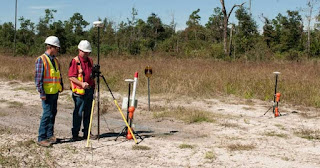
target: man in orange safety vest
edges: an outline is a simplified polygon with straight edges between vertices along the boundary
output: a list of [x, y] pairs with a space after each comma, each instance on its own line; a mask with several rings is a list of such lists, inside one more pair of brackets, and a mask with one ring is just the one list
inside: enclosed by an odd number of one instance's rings
[[[72, 133], [72, 141], [78, 141], [87, 138], [91, 112], [93, 98], [95, 83], [94, 78], [91, 78], [90, 75], [92, 72], [93, 64], [93, 60], [89, 56], [92, 50], [90, 43], [86, 40], [81, 40], [78, 46], [79, 55], [75, 57], [71, 61], [68, 74], [71, 84], [72, 96], [74, 101], [75, 107], [73, 112]], [[81, 126], [81, 120], [83, 123], [83, 127], [82, 131], [83, 133], [83, 137], [79, 137], [79, 133]], [[95, 139], [98, 137], [90, 135], [91, 139]]]

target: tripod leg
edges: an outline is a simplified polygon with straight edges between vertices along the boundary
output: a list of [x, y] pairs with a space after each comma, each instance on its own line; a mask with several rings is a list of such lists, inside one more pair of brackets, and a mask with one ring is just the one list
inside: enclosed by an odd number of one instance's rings
[[143, 139], [139, 134], [134, 131], [134, 135], [135, 133], [142, 141]]
[[273, 109], [273, 106], [269, 108], [264, 114], [265, 115], [272, 107]]
[[[115, 140], [116, 142], [118, 138], [118, 137], [124, 133], [126, 132], [127, 127], [124, 127], [122, 130], [117, 136]], [[126, 135], [126, 134], [125, 133], [125, 135]]]

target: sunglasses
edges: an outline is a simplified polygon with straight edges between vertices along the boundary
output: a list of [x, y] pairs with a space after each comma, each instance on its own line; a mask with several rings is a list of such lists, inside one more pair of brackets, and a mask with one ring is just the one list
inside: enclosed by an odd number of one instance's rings
[[56, 46], [50, 45], [50, 47], [55, 48], [57, 50], [59, 50], [61, 48]]
[[86, 54], [90, 54], [92, 52], [87, 52], [80, 50], [82, 52]]

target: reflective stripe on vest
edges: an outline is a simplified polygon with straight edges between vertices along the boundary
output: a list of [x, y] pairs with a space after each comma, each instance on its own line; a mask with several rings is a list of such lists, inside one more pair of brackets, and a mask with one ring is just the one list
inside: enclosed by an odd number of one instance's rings
[[[77, 78], [81, 83], [84, 81], [83, 78], [83, 70], [81, 66], [81, 63], [77, 55], [75, 58], [73, 58], [77, 63], [77, 69], [78, 73]], [[84, 95], [85, 93], [85, 91], [82, 86], [78, 85], [75, 83], [71, 81], [71, 88], [72, 92], [73, 92], [80, 95]], [[93, 64], [93, 60], [90, 58], [88, 58], [91, 64], [92, 66]]]
[[43, 87], [46, 94], [55, 94], [59, 91], [62, 91], [61, 81], [60, 70], [58, 62], [56, 58], [54, 58], [56, 69], [54, 67], [52, 63], [47, 55], [44, 54], [39, 57], [42, 59], [44, 67], [43, 78]]

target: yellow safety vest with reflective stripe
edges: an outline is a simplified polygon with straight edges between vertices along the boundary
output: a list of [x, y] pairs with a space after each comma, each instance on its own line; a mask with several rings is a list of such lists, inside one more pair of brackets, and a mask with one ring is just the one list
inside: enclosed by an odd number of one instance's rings
[[[81, 66], [81, 63], [77, 55], [75, 58], [73, 58], [77, 63], [77, 70], [78, 72], [77, 79], [81, 82], [85, 81], [83, 79], [83, 70]], [[75, 83], [71, 81], [71, 88], [72, 92], [77, 93], [75, 94], [84, 95], [85, 93], [85, 91], [82, 86], [78, 85]], [[92, 66], [93, 64], [93, 60], [90, 58], [88, 58], [91, 64]]]
[[54, 58], [56, 69], [54, 67], [50, 59], [47, 55], [44, 54], [39, 57], [42, 59], [44, 67], [43, 78], [43, 87], [46, 95], [47, 94], [55, 94], [59, 92], [57, 91], [62, 91], [61, 81], [60, 68], [60, 67], [56, 58]]

